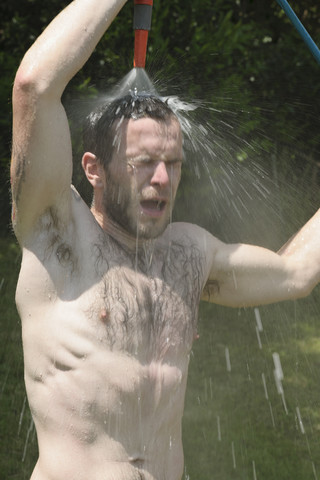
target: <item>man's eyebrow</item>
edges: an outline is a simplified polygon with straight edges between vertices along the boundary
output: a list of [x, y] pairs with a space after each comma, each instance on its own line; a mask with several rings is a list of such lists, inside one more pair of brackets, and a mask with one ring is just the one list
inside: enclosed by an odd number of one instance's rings
[[142, 154], [140, 155], [127, 157], [127, 160], [128, 162], [133, 161], [145, 162], [153, 160], [151, 159], [153, 158], [146, 154]]
[[[141, 163], [145, 162], [154, 161], [158, 161], [158, 159], [152, 157], [152, 156], [145, 154], [135, 156], [127, 157], [127, 161], [130, 163], [131, 162], [141, 162]], [[185, 154], [183, 153], [184, 154], [180, 157], [176, 157], [172, 159], [168, 159], [164, 160], [166, 162], [164, 163], [184, 162], [185, 160]]]

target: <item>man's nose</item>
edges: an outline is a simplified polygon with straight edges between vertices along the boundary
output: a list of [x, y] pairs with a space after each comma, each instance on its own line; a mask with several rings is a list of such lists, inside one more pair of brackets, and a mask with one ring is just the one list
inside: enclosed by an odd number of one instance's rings
[[159, 162], [158, 162], [154, 169], [153, 174], [151, 180], [151, 184], [153, 185], [166, 186], [168, 185], [170, 180], [169, 177], [166, 163], [163, 161]]

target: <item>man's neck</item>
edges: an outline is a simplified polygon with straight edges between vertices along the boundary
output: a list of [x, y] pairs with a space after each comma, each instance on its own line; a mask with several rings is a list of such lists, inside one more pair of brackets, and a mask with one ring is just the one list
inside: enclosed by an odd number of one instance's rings
[[148, 245], [153, 242], [153, 240], [139, 239], [139, 236], [134, 236], [128, 232], [122, 227], [107, 216], [106, 214], [99, 211], [92, 205], [91, 211], [94, 216], [96, 220], [104, 231], [120, 244], [123, 248], [131, 253], [146, 247]]

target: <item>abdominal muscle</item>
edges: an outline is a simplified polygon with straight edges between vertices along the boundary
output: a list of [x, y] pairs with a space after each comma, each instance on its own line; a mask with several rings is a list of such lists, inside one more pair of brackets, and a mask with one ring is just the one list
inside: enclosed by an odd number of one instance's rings
[[[26, 386], [38, 436], [39, 458], [31, 480], [178, 480], [182, 477], [183, 459], [181, 436], [181, 423], [187, 364], [183, 368], [171, 365], [161, 360], [143, 364], [136, 358], [124, 352], [106, 351], [103, 344], [100, 349], [96, 344], [82, 356], [71, 351], [70, 345], [62, 342], [54, 347], [54, 337], [50, 337], [51, 350], [43, 349], [42, 357], [33, 355], [34, 362], [26, 362]], [[28, 341], [25, 345], [25, 355], [28, 354]], [[32, 351], [38, 350], [33, 340]], [[52, 351], [56, 352], [53, 360]]]

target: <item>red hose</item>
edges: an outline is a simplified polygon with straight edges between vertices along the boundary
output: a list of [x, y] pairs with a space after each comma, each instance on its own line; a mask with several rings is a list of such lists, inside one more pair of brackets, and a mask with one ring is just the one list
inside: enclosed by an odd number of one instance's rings
[[134, 50], [134, 67], [145, 68], [147, 47], [148, 37], [148, 33], [151, 27], [151, 17], [153, 2], [153, 0], [134, 0], [135, 15], [134, 22], [135, 35]]
[[135, 30], [134, 56], [134, 67], [145, 68], [146, 58], [147, 45], [148, 37], [148, 31], [146, 30]]

